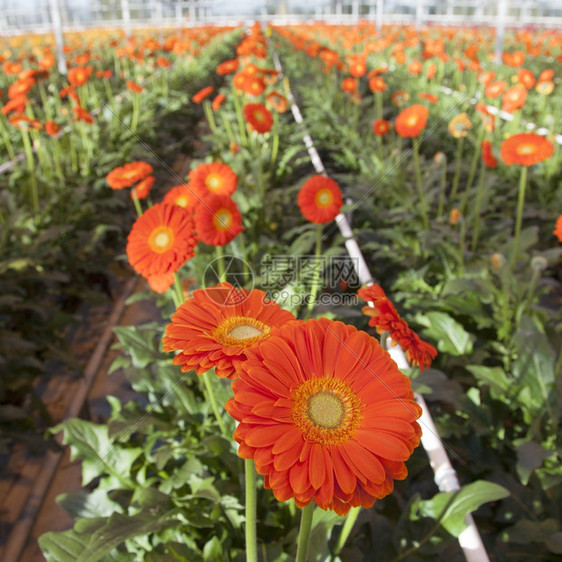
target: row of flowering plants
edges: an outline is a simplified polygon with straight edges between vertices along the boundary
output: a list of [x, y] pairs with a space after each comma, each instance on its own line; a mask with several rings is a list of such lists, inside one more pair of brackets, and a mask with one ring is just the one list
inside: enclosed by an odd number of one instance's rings
[[[216, 36], [231, 30], [200, 27], [181, 34], [171, 33], [161, 40], [152, 29], [128, 39], [118, 32], [66, 34], [65, 56], [68, 74], [58, 73], [52, 37], [37, 36], [9, 38], [9, 47], [0, 53], [0, 168], [0, 291], [0, 356], [0, 450], [7, 454], [15, 442], [28, 442], [35, 449], [42, 448], [42, 431], [54, 422], [40, 395], [52, 372], [60, 371], [65, 366], [73, 372], [80, 368], [65, 339], [66, 328], [75, 321], [75, 313], [80, 302], [98, 303], [112, 296], [116, 275], [110, 271], [129, 228], [122, 218], [135, 215], [128, 202], [116, 198], [106, 190], [105, 171], [127, 157], [146, 158], [148, 144], [156, 146], [160, 159], [174, 158], [180, 152], [191, 151], [183, 130], [196, 124], [198, 116], [187, 104], [189, 97], [209, 76], [206, 66], [218, 64], [228, 51], [231, 34], [215, 41]], [[168, 120], [176, 122], [176, 128], [156, 126]], [[138, 133], [146, 141], [144, 146], [138, 142]]]
[[[555, 205], [560, 206], [555, 142], [538, 135], [521, 135], [515, 118], [505, 138], [485, 105], [477, 138], [458, 146], [473, 125], [470, 116], [450, 114], [454, 96], [436, 92], [443, 83], [461, 92], [479, 87], [476, 64], [472, 81], [462, 79], [464, 57], [473, 62], [491, 46], [490, 38], [472, 31], [433, 30], [422, 35], [409, 28], [386, 28], [379, 37], [372, 28], [317, 27], [262, 29], [254, 25], [237, 45], [236, 55], [214, 67], [225, 82], [205, 84], [190, 100], [206, 119], [205, 154], [175, 186], [158, 186], [150, 163], [128, 158], [106, 169], [106, 190], [136, 209], [124, 253], [131, 267], [146, 280], [146, 290], [132, 299], [155, 301], [159, 317], [146, 324], [116, 328], [121, 354], [110, 370], [124, 369], [140, 399], [126, 403], [108, 396], [113, 413], [105, 425], [73, 418], [57, 426], [75, 457], [82, 459], [84, 489], [58, 499], [78, 519], [73, 529], [41, 536], [40, 545], [48, 560], [349, 560], [353, 559], [414, 560], [456, 559], [462, 556], [456, 537], [465, 529], [464, 516], [473, 511], [488, 551], [498, 559], [530, 557], [552, 561], [561, 553], [558, 508], [560, 501], [557, 379], [560, 369], [560, 313], [553, 304], [560, 281]], [[456, 492], [439, 492], [419, 438], [427, 430], [413, 392], [425, 394], [463, 486]], [[362, 288], [336, 225], [342, 212], [349, 217], [376, 281]], [[419, 65], [434, 63], [439, 79], [389, 96], [393, 84], [405, 85], [402, 66], [417, 53]], [[302, 140], [308, 130], [327, 164], [327, 175], [316, 174]], [[401, 345], [412, 368], [402, 373], [385, 348]], [[291, 89], [304, 110], [304, 124], [296, 125], [288, 111]], [[560, 47], [558, 34], [535, 37], [557, 57]], [[407, 100], [423, 87], [425, 102], [408, 105]], [[391, 52], [397, 68], [382, 67]], [[285, 75], [273, 61], [279, 55]]]

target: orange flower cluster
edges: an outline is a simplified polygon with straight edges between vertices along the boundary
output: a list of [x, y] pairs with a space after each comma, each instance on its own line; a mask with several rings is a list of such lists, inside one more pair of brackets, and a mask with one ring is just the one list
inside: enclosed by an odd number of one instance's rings
[[357, 295], [365, 301], [374, 305], [363, 307], [362, 312], [370, 318], [369, 325], [376, 328], [377, 333], [389, 332], [390, 337], [402, 347], [410, 363], [418, 366], [421, 371], [429, 367], [437, 354], [437, 350], [430, 344], [424, 341], [408, 326], [407, 322], [400, 317], [393, 304], [387, 297], [380, 285], [373, 284], [359, 290]]
[[151, 165], [143, 161], [135, 161], [113, 169], [113, 170], [106, 175], [106, 180], [112, 189], [118, 190], [130, 187], [134, 184], [142, 180], [152, 173], [153, 169]]

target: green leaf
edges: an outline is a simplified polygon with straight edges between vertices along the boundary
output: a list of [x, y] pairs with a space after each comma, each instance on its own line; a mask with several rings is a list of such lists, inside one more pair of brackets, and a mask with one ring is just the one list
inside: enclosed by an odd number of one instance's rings
[[335, 512], [316, 508], [314, 511], [310, 539], [308, 555], [308, 560], [316, 562], [322, 562], [329, 559], [330, 551], [328, 545], [334, 526], [343, 524], [346, 518], [338, 515]]
[[160, 353], [155, 341], [156, 340], [154, 331], [150, 330], [143, 331], [134, 326], [118, 326], [113, 329], [119, 339], [125, 350], [131, 356], [134, 366], [138, 368], [143, 368], [152, 363], [168, 356]]
[[540, 468], [545, 459], [554, 454], [554, 451], [549, 451], [538, 443], [531, 441], [526, 441], [518, 446], [517, 449], [518, 460], [516, 468], [522, 483], [526, 486], [534, 469]]
[[469, 355], [472, 351], [472, 344], [474, 337], [464, 330], [463, 326], [446, 313], [431, 311], [424, 315], [418, 314], [415, 319], [421, 324], [425, 326], [424, 333], [428, 338], [437, 342], [437, 347], [441, 352], [453, 355]]
[[87, 537], [82, 536], [73, 530], [62, 532], [51, 532], [41, 535], [38, 540], [39, 545], [48, 562], [75, 562], [80, 554], [85, 550], [87, 542]]
[[205, 544], [203, 551], [203, 557], [205, 562], [219, 562], [223, 560], [222, 551], [222, 546], [220, 541], [217, 536], [215, 536]]
[[465, 519], [466, 515], [473, 512], [485, 503], [502, 499], [511, 495], [507, 489], [495, 483], [480, 480], [462, 487], [458, 492], [442, 492], [435, 495], [432, 499], [421, 501], [414, 505], [419, 511], [421, 515], [440, 520], [441, 525], [451, 534], [457, 538], [466, 526]]
[[121, 444], [112, 442], [108, 436], [108, 427], [104, 425], [98, 425], [79, 419], [70, 419], [52, 429], [53, 434], [64, 429], [64, 443], [71, 446], [71, 458], [74, 459], [78, 457], [82, 458], [83, 483], [84, 487], [100, 475], [107, 474], [113, 476], [123, 487], [135, 487], [129, 478], [132, 463], [143, 453], [141, 448], [131, 448], [127, 449]]
[[115, 512], [122, 513], [122, 506], [109, 498], [106, 490], [97, 489], [91, 492], [81, 490], [66, 494], [59, 495], [56, 500], [59, 505], [76, 518], [90, 518], [105, 517], [109, 516]]
[[479, 365], [469, 365], [465, 367], [470, 371], [480, 384], [485, 384], [489, 386], [492, 398], [506, 402], [512, 391], [513, 381], [509, 379], [504, 370], [500, 367], [490, 367]]
[[559, 525], [555, 519], [547, 519], [541, 522], [526, 520], [520, 520], [512, 527], [505, 531], [504, 536], [504, 540], [517, 544], [544, 543], [547, 548], [552, 552], [556, 554], [562, 554], [562, 533], [560, 530]]

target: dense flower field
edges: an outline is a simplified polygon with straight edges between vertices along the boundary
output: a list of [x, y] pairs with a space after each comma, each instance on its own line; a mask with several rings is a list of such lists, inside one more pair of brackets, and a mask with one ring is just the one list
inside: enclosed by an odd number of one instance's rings
[[[460, 560], [473, 548], [479, 560], [553, 560], [562, 555], [562, 480], [560, 436], [562, 350], [562, 172], [560, 164], [562, 33], [527, 29], [507, 34], [501, 62], [494, 59], [495, 36], [487, 29], [387, 26], [380, 32], [363, 23], [354, 27], [315, 25], [260, 28], [196, 28], [182, 32], [139, 31], [131, 38], [108, 31], [66, 37], [67, 75], [57, 73], [54, 47], [47, 37], [16, 38], [0, 56], [2, 176], [0, 283], [1, 368], [0, 445], [7, 455], [18, 440], [35, 449], [58, 434], [82, 464], [82, 490], [70, 491], [58, 500], [77, 520], [72, 530], [45, 533], [38, 541], [47, 560], [187, 560], [191, 561]], [[157, 306], [158, 319], [115, 329], [120, 354], [107, 373], [124, 370], [138, 398], [127, 402], [110, 395], [111, 416], [102, 424], [78, 418], [54, 419], [42, 403], [41, 386], [54, 365], [73, 362], [62, 337], [77, 302], [96, 300], [115, 262], [137, 275], [143, 288], [129, 300]], [[171, 168], [178, 154], [191, 158], [187, 177]]]

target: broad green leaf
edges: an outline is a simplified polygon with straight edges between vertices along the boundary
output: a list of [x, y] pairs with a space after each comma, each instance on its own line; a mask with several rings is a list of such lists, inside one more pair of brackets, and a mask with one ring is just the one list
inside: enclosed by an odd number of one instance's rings
[[160, 352], [155, 341], [155, 333], [151, 330], [143, 331], [134, 326], [118, 326], [113, 329], [119, 339], [125, 350], [131, 356], [134, 366], [138, 368], [143, 368], [159, 359], [168, 357]]
[[91, 492], [85, 490], [59, 495], [56, 500], [65, 510], [76, 518], [87, 518], [106, 517], [115, 512], [122, 513], [122, 506], [108, 497], [107, 490], [97, 489]]
[[330, 551], [328, 545], [334, 526], [343, 524], [346, 518], [338, 515], [334, 512], [317, 508], [314, 511], [309, 546], [308, 557], [309, 561], [322, 562], [329, 559]]
[[490, 394], [492, 398], [506, 402], [507, 397], [509, 397], [513, 389], [513, 381], [509, 379], [504, 370], [500, 367], [490, 367], [479, 365], [468, 365], [466, 367], [481, 384], [487, 384], [490, 388]]
[[453, 355], [469, 355], [472, 351], [472, 342], [474, 337], [467, 332], [462, 325], [446, 313], [431, 311], [424, 315], [418, 314], [415, 319], [421, 324], [425, 326], [424, 333], [430, 340], [436, 341], [439, 351]]
[[466, 526], [465, 519], [466, 515], [473, 512], [485, 503], [502, 499], [511, 495], [507, 489], [495, 483], [480, 480], [462, 487], [458, 492], [441, 492], [435, 495], [432, 499], [421, 501], [416, 505], [421, 515], [440, 520], [441, 525], [451, 534], [458, 537]]
[[79, 419], [70, 419], [52, 429], [54, 433], [64, 429], [64, 443], [71, 446], [71, 458], [81, 458], [83, 474], [82, 479], [84, 487], [100, 475], [107, 474], [113, 476], [125, 487], [134, 487], [129, 477], [132, 464], [142, 453], [142, 449], [138, 448], [125, 449], [121, 444], [112, 442], [108, 436], [108, 427], [104, 425], [98, 425]]
[[518, 544], [540, 543], [544, 543], [550, 551], [556, 554], [562, 554], [562, 534], [559, 523], [554, 519], [547, 519], [541, 522], [523, 519], [519, 521], [512, 527], [506, 530], [503, 535], [504, 540]]
[[225, 559], [223, 557], [223, 552], [221, 543], [217, 536], [215, 536], [206, 543], [203, 549], [203, 557], [205, 562], [220, 562]]
[[87, 542], [87, 538], [77, 533], [73, 529], [63, 532], [51, 532], [41, 535], [38, 540], [39, 545], [48, 562], [75, 562], [80, 554], [85, 550]]
[[554, 454], [554, 451], [549, 451], [538, 443], [531, 441], [526, 441], [518, 446], [517, 449], [518, 460], [516, 468], [522, 483], [526, 486], [532, 473], [536, 469], [540, 467], [545, 459]]

